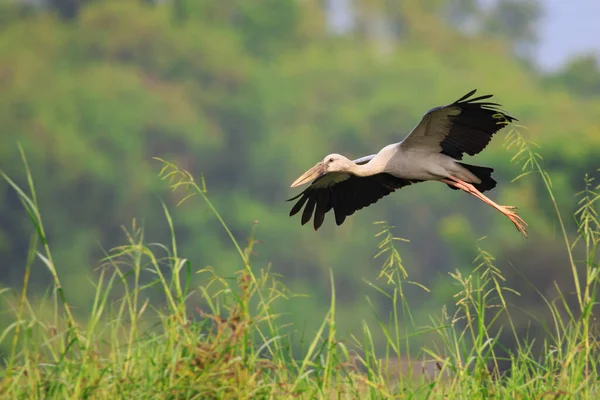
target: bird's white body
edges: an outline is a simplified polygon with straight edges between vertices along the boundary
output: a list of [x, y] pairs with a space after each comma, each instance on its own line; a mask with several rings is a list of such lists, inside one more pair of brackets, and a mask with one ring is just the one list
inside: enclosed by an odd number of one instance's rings
[[453, 176], [470, 183], [480, 183], [480, 180], [468, 170], [460, 165], [455, 159], [441, 153], [433, 153], [426, 148], [403, 146], [403, 141], [385, 146], [365, 164], [359, 165], [356, 171], [358, 176], [367, 176], [382, 172], [388, 173], [399, 178], [419, 180], [438, 180]]

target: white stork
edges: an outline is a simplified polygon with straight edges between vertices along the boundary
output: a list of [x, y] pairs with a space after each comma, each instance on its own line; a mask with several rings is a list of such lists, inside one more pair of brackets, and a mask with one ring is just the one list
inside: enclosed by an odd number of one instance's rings
[[306, 224], [314, 214], [314, 230], [318, 229], [323, 223], [326, 213], [333, 209], [337, 225], [341, 225], [345, 219], [356, 211], [368, 206], [394, 191], [410, 184], [431, 180], [443, 182], [452, 189], [459, 189], [472, 195], [498, 210], [512, 221], [518, 231], [527, 237], [527, 223], [514, 211], [516, 207], [499, 205], [481, 193], [495, 188], [496, 182], [492, 177], [493, 168], [471, 165], [460, 162], [464, 153], [472, 156], [482, 151], [491, 140], [492, 136], [509, 122], [516, 119], [498, 110], [499, 103], [480, 102], [493, 96], [489, 95], [470, 98], [477, 90], [473, 90], [450, 105], [436, 107], [428, 111], [417, 125], [403, 141], [386, 146], [376, 154], [363, 157], [353, 161], [339, 154], [330, 154], [294, 181], [291, 188], [313, 181], [308, 188], [288, 201], [299, 199], [290, 211], [290, 216], [295, 215], [304, 207], [301, 219], [302, 225]]

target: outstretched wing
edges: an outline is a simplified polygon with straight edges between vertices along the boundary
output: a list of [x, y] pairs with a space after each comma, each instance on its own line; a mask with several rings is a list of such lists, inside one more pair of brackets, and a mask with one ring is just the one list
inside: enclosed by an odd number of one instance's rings
[[[309, 187], [301, 193], [287, 201], [298, 200], [290, 211], [290, 216], [294, 215], [304, 208], [301, 218], [302, 225], [306, 224], [314, 216], [313, 224], [316, 231], [325, 220], [325, 214], [333, 209], [337, 226], [345, 221], [346, 217], [351, 215], [356, 211], [375, 203], [380, 199], [400, 188], [421, 181], [401, 179], [386, 173], [382, 173], [366, 177], [360, 177], [344, 173], [328, 173], [313, 181]], [[373, 156], [368, 156], [354, 161], [360, 164], [368, 162]]]
[[417, 125], [400, 145], [407, 149], [427, 148], [433, 151], [442, 153], [458, 160], [462, 159], [464, 153], [472, 156], [482, 151], [488, 144], [495, 133], [505, 126], [506, 122], [517, 120], [499, 110], [500, 104], [480, 101], [491, 98], [493, 94], [470, 98], [477, 90], [473, 90], [450, 105], [436, 107], [428, 111]]

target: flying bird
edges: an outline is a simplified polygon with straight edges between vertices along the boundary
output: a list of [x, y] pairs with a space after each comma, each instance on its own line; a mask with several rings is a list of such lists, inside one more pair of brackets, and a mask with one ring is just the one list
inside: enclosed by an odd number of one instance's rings
[[288, 201], [298, 200], [291, 209], [290, 216], [295, 215], [304, 207], [301, 217], [302, 226], [313, 217], [313, 226], [316, 231], [323, 224], [326, 214], [333, 209], [336, 224], [340, 225], [354, 212], [370, 205], [398, 189], [423, 181], [440, 181], [455, 190], [462, 190], [496, 209], [512, 221], [518, 231], [527, 237], [527, 223], [515, 212], [516, 207], [498, 205], [482, 193], [494, 188], [497, 183], [492, 177], [493, 168], [467, 164], [460, 161], [465, 153], [471, 156], [478, 154], [488, 145], [493, 135], [508, 123], [518, 120], [498, 110], [500, 104], [482, 101], [491, 98], [492, 94], [472, 98], [477, 90], [473, 90], [451, 104], [433, 108], [427, 112], [403, 141], [385, 146], [378, 153], [353, 160], [336, 153], [327, 156], [293, 182], [290, 187], [296, 187], [312, 181], [309, 187]]

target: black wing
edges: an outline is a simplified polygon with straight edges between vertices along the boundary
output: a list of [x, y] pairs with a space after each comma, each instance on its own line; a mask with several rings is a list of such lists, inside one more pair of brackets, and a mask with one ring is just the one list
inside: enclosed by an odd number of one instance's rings
[[491, 98], [493, 94], [470, 98], [477, 90], [473, 90], [467, 94], [451, 104], [434, 108], [428, 111], [419, 123], [411, 132], [402, 143], [404, 148], [428, 147], [433, 151], [437, 151], [456, 159], [461, 160], [464, 153], [472, 156], [482, 151], [489, 143], [495, 133], [505, 126], [507, 122], [517, 121], [517, 119], [506, 114], [498, 109], [500, 104], [480, 101]]
[[314, 216], [313, 224], [316, 231], [322, 225], [326, 213], [333, 209], [335, 215], [336, 225], [340, 225], [345, 221], [346, 217], [351, 215], [356, 211], [375, 203], [380, 199], [400, 188], [421, 181], [401, 179], [386, 173], [382, 173], [367, 177], [361, 177], [344, 174], [327, 174], [315, 180], [308, 188], [298, 195], [287, 201], [299, 199], [290, 211], [290, 216], [296, 215], [304, 206], [301, 218], [302, 225], [306, 224]]

